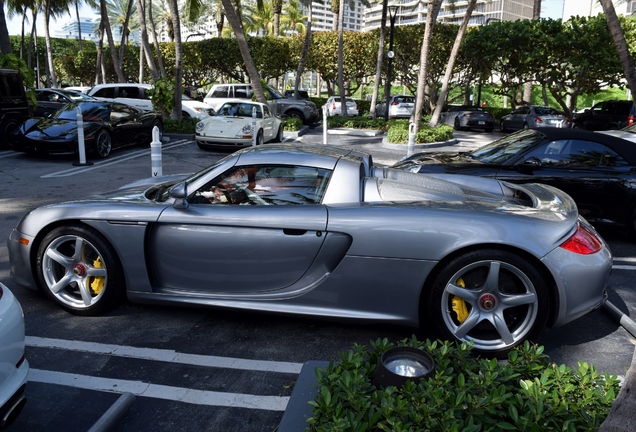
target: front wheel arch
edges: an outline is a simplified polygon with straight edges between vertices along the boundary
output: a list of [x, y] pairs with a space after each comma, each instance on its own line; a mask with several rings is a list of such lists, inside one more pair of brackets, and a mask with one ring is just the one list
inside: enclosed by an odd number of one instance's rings
[[[421, 329], [433, 328], [434, 324], [428, 310], [428, 304], [434, 284], [440, 275], [448, 265], [460, 256], [481, 250], [489, 250], [502, 252], [504, 254], [514, 254], [530, 264], [538, 271], [545, 282], [547, 293], [547, 302], [548, 308], [545, 326], [550, 327], [556, 320], [559, 308], [558, 293], [555, 280], [552, 275], [539, 259], [525, 251], [512, 247], [504, 246], [496, 244], [484, 244], [482, 245], [476, 245], [457, 250], [440, 260], [428, 275], [425, 281], [420, 295], [419, 304], [419, 324]], [[424, 335], [429, 338], [429, 332]]]

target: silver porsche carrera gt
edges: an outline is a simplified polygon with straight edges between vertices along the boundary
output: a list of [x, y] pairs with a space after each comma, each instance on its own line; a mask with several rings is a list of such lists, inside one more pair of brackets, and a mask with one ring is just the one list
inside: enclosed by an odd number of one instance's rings
[[32, 289], [38, 288], [67, 311], [80, 315], [97, 315], [124, 298], [141, 303], [216, 306], [401, 324], [434, 330], [436, 336], [472, 342], [478, 352], [497, 356], [537, 335], [544, 326], [560, 326], [602, 306], [612, 262], [606, 243], [579, 214], [570, 196], [555, 188], [537, 184], [515, 185], [492, 179], [445, 174], [425, 175], [374, 166], [370, 155], [334, 147], [281, 144], [243, 149], [194, 174], [142, 180], [106, 194], [34, 209], [21, 220], [8, 239], [12, 275], [18, 283]]

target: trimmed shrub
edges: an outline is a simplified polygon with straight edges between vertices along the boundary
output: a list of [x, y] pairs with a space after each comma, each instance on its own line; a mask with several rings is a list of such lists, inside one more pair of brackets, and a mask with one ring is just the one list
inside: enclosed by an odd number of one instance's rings
[[427, 340], [423, 343], [414, 338], [401, 341], [399, 345], [419, 348], [433, 355], [436, 366], [434, 377], [419, 383], [407, 382], [400, 390], [395, 387], [377, 388], [372, 383], [373, 373], [382, 353], [392, 346], [387, 339], [371, 342], [370, 348], [355, 344], [351, 350], [341, 353], [338, 362], [331, 362], [326, 370], [316, 369], [319, 386], [318, 394], [310, 404], [313, 408], [313, 416], [308, 419], [308, 431], [468, 431], [500, 431], [504, 430], [535, 431], [596, 431], [607, 416], [619, 390], [619, 381], [616, 376], [600, 375], [593, 366], [580, 361], [576, 370], [550, 363], [541, 346], [527, 342], [510, 352], [507, 361], [479, 358], [471, 355], [471, 345]]

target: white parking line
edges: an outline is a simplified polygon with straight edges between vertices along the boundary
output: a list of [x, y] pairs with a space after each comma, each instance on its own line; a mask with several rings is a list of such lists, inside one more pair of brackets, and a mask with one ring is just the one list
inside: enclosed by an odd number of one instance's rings
[[257, 360], [179, 353], [173, 350], [145, 348], [88, 342], [64, 340], [57, 339], [27, 336], [26, 341], [27, 346], [43, 348], [61, 349], [122, 357], [201, 366], [256, 371], [298, 374], [302, 367], [302, 363], [282, 362]]
[[[41, 176], [41, 178], [63, 177], [75, 175], [96, 169], [98, 169], [125, 161], [144, 156], [150, 156], [150, 149], [148, 148], [130, 153], [125, 156], [118, 156], [111, 158], [106, 162], [95, 163], [94, 165], [86, 166], [81, 166], [62, 171], [52, 173]], [[189, 140], [179, 140], [162, 146], [162, 150], [177, 148], [191, 143]]]
[[284, 411], [289, 401], [289, 397], [271, 396], [264, 396], [199, 390], [177, 387], [158, 385], [136, 381], [121, 380], [34, 369], [30, 369], [28, 376], [28, 381], [72, 387], [98, 391], [104, 391], [121, 393], [128, 392], [138, 396], [201, 405], [244, 408], [277, 411]]

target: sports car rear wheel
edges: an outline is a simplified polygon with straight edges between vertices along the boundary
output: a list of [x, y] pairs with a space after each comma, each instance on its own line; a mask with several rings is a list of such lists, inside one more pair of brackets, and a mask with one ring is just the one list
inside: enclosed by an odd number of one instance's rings
[[279, 143], [283, 141], [284, 135], [284, 131], [282, 123], [279, 127], [277, 134], [273, 141], [274, 142]]
[[124, 280], [121, 265], [111, 246], [103, 236], [93, 229], [79, 225], [57, 227], [45, 237], [39, 247], [36, 266], [37, 276], [41, 287], [47, 296], [67, 311], [76, 315], [91, 316], [98, 314], [115, 304], [124, 295]]
[[96, 154], [101, 158], [106, 158], [111, 153], [112, 149], [112, 143], [110, 135], [106, 130], [100, 130], [97, 134], [95, 141], [95, 146]]
[[546, 284], [538, 270], [526, 260], [510, 252], [489, 249], [469, 252], [453, 259], [437, 276], [427, 305], [428, 314], [443, 337], [473, 343], [475, 352], [489, 356], [504, 356], [508, 351], [529, 339], [536, 337], [546, 323], [548, 313]]
[[256, 137], [256, 145], [259, 146], [264, 144], [263, 130], [259, 130]]
[[454, 121], [454, 129], [460, 131], [464, 129], [460, 126], [460, 124], [459, 119], [456, 117]]

